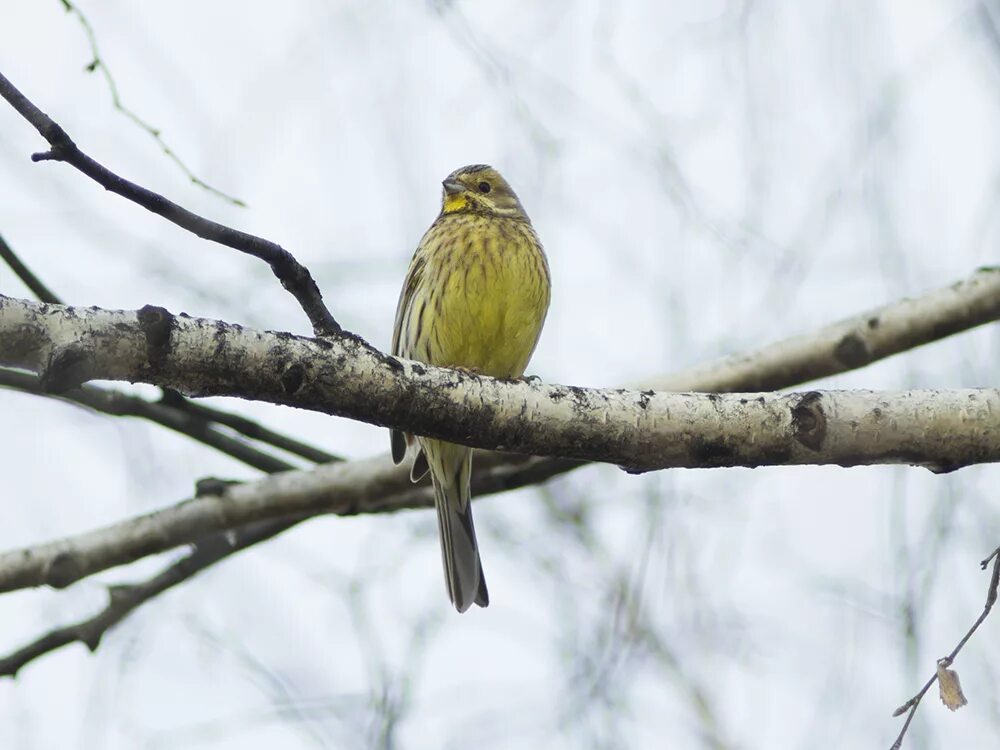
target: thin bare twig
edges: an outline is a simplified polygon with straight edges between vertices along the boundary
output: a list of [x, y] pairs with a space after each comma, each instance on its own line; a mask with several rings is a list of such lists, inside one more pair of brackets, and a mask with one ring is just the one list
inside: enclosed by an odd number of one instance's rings
[[32, 154], [32, 161], [60, 161], [70, 164], [108, 190], [128, 199], [199, 237], [227, 246], [266, 261], [283, 287], [293, 295], [310, 320], [314, 334], [318, 336], [346, 335], [325, 305], [318, 287], [310, 272], [287, 251], [278, 244], [209, 220], [186, 209], [158, 194], [117, 175], [81, 151], [65, 131], [26, 97], [4, 76], [0, 73], [0, 95], [39, 132], [51, 147], [49, 151]]
[[140, 417], [192, 438], [260, 471], [270, 473], [295, 469], [295, 465], [258, 449], [244, 441], [219, 431], [211, 421], [199, 415], [118, 391], [88, 385], [57, 394], [47, 392], [37, 375], [0, 367], [0, 388], [6, 388], [38, 396], [48, 397], [76, 404], [107, 415]]
[[99, 49], [95, 32], [88, 19], [79, 8], [68, 0], [60, 0], [66, 12], [76, 16], [86, 36], [92, 57], [85, 69], [89, 74], [99, 70], [107, 85], [115, 108], [153, 138], [167, 157], [184, 173], [191, 183], [239, 207], [247, 207], [243, 201], [208, 184], [197, 176], [164, 140], [160, 129], [150, 124], [125, 105], [120, 95], [116, 82]]
[[39, 300], [46, 303], [61, 304], [61, 300], [28, 268], [7, 243], [2, 235], [0, 235], [0, 257], [12, 270], [15, 274]]
[[296, 455], [315, 463], [325, 463], [344, 460], [342, 458], [300, 441], [267, 428], [257, 422], [242, 416], [194, 402], [172, 389], [164, 389], [160, 403], [191, 417], [225, 426], [251, 439], [265, 443], [291, 454]]
[[[997, 600], [1000, 587], [1000, 546], [980, 563], [982, 571], [986, 569], [992, 560], [993, 568], [983, 611], [955, 647], [949, 654], [938, 661], [938, 665], [942, 667], [951, 666], [958, 654], [986, 619]], [[919, 692], [893, 712], [893, 716], [898, 716], [908, 712], [906, 720], [890, 750], [900, 750], [905, 735], [925, 694], [939, 678], [936, 670]]]

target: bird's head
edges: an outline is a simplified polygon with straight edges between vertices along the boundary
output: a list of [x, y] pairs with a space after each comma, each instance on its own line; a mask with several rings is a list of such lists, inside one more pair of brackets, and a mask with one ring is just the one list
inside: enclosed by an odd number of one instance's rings
[[443, 182], [442, 215], [463, 212], [483, 213], [501, 216], [528, 219], [516, 195], [504, 178], [492, 167], [480, 164], [462, 167], [449, 175]]

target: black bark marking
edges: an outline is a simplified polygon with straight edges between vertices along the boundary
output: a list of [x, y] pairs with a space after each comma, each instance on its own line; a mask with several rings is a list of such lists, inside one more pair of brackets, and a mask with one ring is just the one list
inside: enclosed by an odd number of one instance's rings
[[305, 379], [305, 371], [302, 365], [298, 364], [292, 364], [281, 374], [281, 384], [285, 393], [289, 395], [294, 395], [302, 386]]
[[228, 359], [228, 351], [229, 347], [226, 326], [219, 320], [214, 326], [214, 331], [212, 335], [212, 339], [214, 344], [214, 357], [222, 362]]
[[692, 440], [689, 451], [696, 463], [711, 466], [731, 466], [735, 464], [735, 459], [738, 454], [737, 447], [721, 438], [698, 438]]
[[45, 582], [50, 586], [57, 589], [65, 588], [79, 580], [83, 575], [76, 555], [68, 552], [61, 552], [54, 556], [46, 567], [44, 574]]
[[571, 398], [573, 402], [573, 411], [578, 416], [585, 416], [589, 404], [586, 392], [581, 388], [577, 386], [567, 386], [567, 393]]
[[757, 466], [766, 466], [773, 465], [778, 466], [787, 464], [792, 457], [792, 451], [786, 446], [779, 446], [762, 453], [759, 462], [756, 463]]
[[819, 451], [823, 446], [827, 432], [827, 421], [822, 405], [822, 397], [820, 393], [813, 391], [805, 394], [791, 410], [794, 437], [803, 445], [815, 451]]
[[834, 355], [837, 360], [847, 368], [854, 368], [859, 367], [867, 363], [871, 360], [871, 355], [866, 344], [862, 338], [855, 333], [851, 333], [844, 336], [836, 346], [834, 350]]
[[68, 345], [54, 349], [46, 366], [40, 377], [40, 383], [44, 391], [48, 393], [63, 393], [79, 386], [89, 379], [90, 365], [90, 360], [83, 348], [77, 345]]
[[160, 368], [169, 353], [171, 333], [174, 323], [174, 316], [164, 308], [146, 305], [137, 312], [138, 321], [146, 340], [146, 351], [148, 363], [154, 368]]

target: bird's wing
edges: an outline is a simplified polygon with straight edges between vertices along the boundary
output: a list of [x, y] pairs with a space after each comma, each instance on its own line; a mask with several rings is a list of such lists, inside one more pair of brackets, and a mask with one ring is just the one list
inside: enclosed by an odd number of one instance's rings
[[406, 356], [401, 350], [402, 338], [402, 331], [407, 314], [412, 304], [417, 289], [421, 283], [426, 264], [426, 260], [418, 248], [411, 261], [400, 295], [397, 305], [393, 332], [391, 353], [395, 356]]
[[[410, 352], [403, 352], [402, 348], [405, 343], [403, 333], [407, 316], [412, 305], [416, 292], [420, 285], [426, 264], [426, 260], [418, 247], [411, 261], [400, 295], [397, 306], [392, 339], [391, 352], [392, 356], [407, 356]], [[391, 429], [390, 433], [392, 457], [395, 464], [399, 464], [404, 459], [407, 448], [406, 436], [403, 432]]]

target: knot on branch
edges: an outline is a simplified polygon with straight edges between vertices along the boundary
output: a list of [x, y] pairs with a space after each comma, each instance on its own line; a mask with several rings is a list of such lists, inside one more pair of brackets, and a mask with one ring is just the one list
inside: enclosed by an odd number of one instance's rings
[[691, 441], [690, 454], [697, 462], [712, 466], [734, 466], [734, 460], [738, 453], [738, 449], [732, 442], [720, 437], [696, 437]]
[[81, 579], [85, 573], [82, 569], [77, 555], [69, 552], [61, 552], [52, 557], [44, 570], [44, 579], [46, 584], [57, 589], [65, 588]]
[[195, 486], [195, 498], [201, 498], [215, 496], [223, 496], [229, 487], [244, 483], [240, 481], [220, 479], [215, 477], [205, 477], [196, 481]]
[[795, 439], [808, 448], [818, 452], [823, 446], [827, 432], [827, 420], [822, 405], [822, 395], [814, 390], [803, 395], [796, 405], [791, 409], [792, 423]]
[[50, 145], [50, 150], [43, 152], [38, 152], [31, 155], [31, 160], [35, 162], [48, 161], [67, 161], [70, 154], [78, 150], [76, 145], [63, 128], [53, 121], [48, 120], [43, 127], [39, 128], [40, 133]]
[[297, 363], [289, 366], [281, 375], [281, 384], [285, 393], [289, 395], [294, 395], [303, 385], [305, 378], [305, 370], [303, 366]]
[[[857, 333], [849, 333], [840, 340], [834, 350], [834, 356], [845, 367], [851, 369], [867, 364], [871, 359], [871, 353], [865, 341]], [[874, 328], [878, 326], [877, 318], [875, 318], [875, 325], [871, 325], [869, 320], [870, 327]]]
[[157, 368], [163, 363], [169, 353], [171, 333], [173, 328], [174, 318], [172, 314], [164, 308], [147, 305], [138, 311], [137, 318], [146, 340], [147, 361], [152, 367]]

